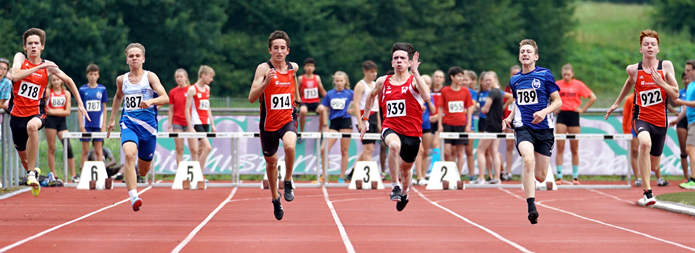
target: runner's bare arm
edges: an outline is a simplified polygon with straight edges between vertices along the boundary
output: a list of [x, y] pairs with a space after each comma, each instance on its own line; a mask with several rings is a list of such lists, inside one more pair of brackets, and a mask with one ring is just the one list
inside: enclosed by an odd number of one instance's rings
[[261, 95], [270, 82], [275, 76], [275, 70], [271, 69], [264, 63], [258, 65], [255, 74], [249, 94], [248, 99], [250, 103], [254, 103]]
[[652, 77], [657, 84], [666, 91], [668, 95], [674, 99], [678, 99], [679, 97], [678, 83], [675, 78], [675, 73], [673, 65], [671, 61], [663, 61], [664, 75], [666, 80], [662, 79], [658, 73], [655, 68], [652, 68]]
[[510, 113], [508, 117], [503, 120], [502, 129], [502, 131], [506, 130], [508, 128], [513, 130], [512, 121], [515, 116], [516, 110], [516, 106], [514, 106], [510, 111]]
[[[355, 85], [354, 90], [353, 101], [361, 101], [362, 96], [364, 91], [364, 87], [362, 83], [363, 82], [359, 82]], [[358, 131], [361, 131], [362, 123], [362, 115], [360, 115], [360, 110], [354, 110], [354, 114], [357, 120]]]
[[139, 108], [146, 109], [153, 105], [163, 105], [168, 103], [169, 101], [168, 95], [162, 85], [160, 80], [156, 74], [152, 72], [147, 72], [148, 74], [147, 78], [148, 78], [151, 87], [158, 96], [159, 97], [149, 99], [141, 102]]
[[465, 128], [465, 132], [472, 132], [472, 125], [473, 113], [477, 107], [476, 103], [474, 102], [471, 106], [467, 108], [466, 112], [467, 116], [467, 122]]
[[116, 93], [113, 100], [111, 114], [110, 118], [107, 125], [107, 136], [111, 135], [110, 134], [110, 131], [114, 129], [116, 116], [119, 112], [121, 104], [123, 100], [124, 96], [122, 89], [124, 75], [122, 75], [117, 77], [116, 84], [117, 86]]
[[[54, 75], [63, 81], [67, 86], [70, 91], [74, 94], [78, 94], [78, 90], [72, 78], [67, 75], [54, 64], [46, 69], [48, 73]], [[82, 113], [88, 121], [91, 121], [82, 101], [80, 96], [75, 96], [75, 99], [78, 106], [78, 112]]]
[[38, 70], [43, 69], [49, 67], [56, 67], [55, 63], [48, 61], [44, 63], [29, 69], [21, 69], [23, 63], [26, 58], [24, 54], [18, 51], [15, 55], [11, 69], [12, 75], [6, 76], [14, 82], [21, 80], [27, 77]]
[[686, 116], [686, 110], [682, 110], [678, 115], [676, 119], [672, 121], [669, 122], [669, 126], [672, 126], [670, 127], [677, 125], [677, 123], [684, 119]]
[[438, 129], [439, 132], [443, 132], [442, 115], [444, 108], [445, 107], [439, 106], [437, 115]]
[[192, 84], [187, 91], [186, 101], [185, 105], [185, 109], [184, 112], [188, 128], [193, 129], [192, 119], [191, 112], [190, 113], [193, 102], [193, 99], [196, 93], [195, 88]]
[[627, 67], [626, 70], [628, 77], [625, 82], [623, 87], [618, 97], [614, 103], [609, 109], [604, 117], [605, 120], [607, 120], [611, 113], [619, 107], [623, 100], [634, 87], [636, 81], [637, 71], [637, 64], [632, 64]]
[[174, 108], [174, 104], [170, 104], [169, 106], [168, 115], [168, 124], [170, 133], [172, 130], [173, 132], [173, 120], [174, 112], [173, 114]]
[[65, 92], [66, 101], [65, 108], [61, 114], [58, 115], [61, 116], [66, 117], [70, 115], [71, 111], [71, 102], [72, 98], [71, 92], [65, 91]]
[[548, 113], [553, 112], [561, 108], [562, 102], [558, 91], [556, 91], [550, 94], [550, 98], [552, 101], [550, 105], [544, 109], [536, 112], [533, 115], [534, 119], [531, 124], [537, 124], [543, 121]]
[[578, 108], [576, 111], [580, 113], [582, 113], [586, 112], [587, 109], [596, 102], [597, 98], [593, 92], [591, 92], [588, 102], [582, 107]]

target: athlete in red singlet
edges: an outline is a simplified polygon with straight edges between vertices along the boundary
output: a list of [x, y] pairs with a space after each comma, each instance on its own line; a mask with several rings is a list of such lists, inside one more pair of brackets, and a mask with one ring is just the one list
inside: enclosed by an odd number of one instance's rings
[[[41, 58], [41, 54], [44, 49], [46, 35], [43, 30], [36, 28], [30, 28], [23, 35], [23, 49], [26, 54], [19, 52], [14, 57], [12, 68], [12, 77], [14, 84], [13, 92], [9, 107], [12, 117], [10, 121], [14, 143], [23, 166], [28, 171], [27, 184], [31, 186], [33, 195], [38, 196], [41, 187], [36, 179], [40, 173], [40, 169], [35, 167], [38, 155], [39, 136], [38, 131], [43, 128], [46, 122], [44, 91], [48, 83], [48, 75], [54, 75], [64, 81], [73, 94], [79, 94], [74, 81], [61, 70], [52, 62]], [[86, 111], [79, 96], [75, 96], [78, 106], [78, 111], [86, 115]]]
[[[369, 119], [370, 111], [375, 99], [380, 93], [384, 110], [385, 117], [382, 127], [382, 139], [390, 151], [388, 157], [393, 189], [389, 199], [397, 202], [396, 209], [401, 212], [408, 202], [408, 192], [412, 177], [411, 168], [418, 154], [422, 133], [422, 105], [430, 99], [429, 88], [418, 72], [419, 60], [419, 53], [415, 52], [411, 43], [394, 43], [392, 50], [392, 64], [395, 74], [381, 77], [377, 79], [375, 88], [369, 95], [365, 104], [365, 109], [362, 118], [361, 136], [363, 136], [369, 128]], [[402, 179], [402, 191], [399, 179], [399, 165]], [[410, 67], [412, 76], [408, 71]], [[412, 54], [412, 60], [408, 60]]]
[[[63, 86], [64, 82], [55, 76], [49, 76], [49, 82], [50, 86], [46, 88], [47, 100], [47, 106], [46, 110], [47, 118], [45, 129], [45, 134], [48, 147], [48, 154], [47, 158], [50, 171], [57, 177], [55, 169], [55, 156], [56, 148], [55, 141], [57, 136], [63, 145], [63, 133], [68, 132], [66, 120], [66, 117], [70, 115], [72, 97], [70, 92], [65, 90]], [[70, 141], [68, 141], [67, 146], [63, 149], [67, 151], [68, 165], [72, 178], [76, 178], [75, 169], [74, 156]]]
[[292, 171], [294, 164], [297, 135], [296, 130], [297, 123], [296, 119], [298, 111], [297, 107], [301, 102], [297, 85], [295, 71], [298, 67], [297, 63], [284, 61], [289, 53], [290, 37], [283, 31], [278, 30], [270, 34], [268, 41], [269, 53], [272, 59], [258, 65], [249, 95], [249, 102], [253, 103], [259, 98], [261, 105], [261, 117], [259, 125], [261, 144], [266, 164], [266, 171], [270, 184], [270, 188], [275, 218], [280, 221], [284, 215], [284, 211], [281, 205], [280, 194], [277, 190], [277, 165], [278, 158], [277, 151], [280, 139], [282, 139], [285, 153], [286, 172], [284, 176], [284, 192], [286, 201], [292, 201], [294, 197], [292, 178]]
[[[215, 72], [213, 68], [202, 64], [198, 73], [198, 80], [187, 90], [186, 111], [185, 109], [187, 123], [189, 127], [192, 126], [196, 132], [216, 132], [216, 128], [212, 116], [209, 98], [210, 96], [210, 85], [214, 78]], [[199, 138], [198, 145], [198, 161], [202, 170], [204, 171], [207, 158], [212, 149], [210, 142], [207, 138]]]
[[[310, 57], [305, 59], [303, 68], [306, 73], [298, 78], [299, 84], [300, 82], [299, 92], [302, 102], [299, 108], [299, 123], [300, 131], [304, 133], [305, 119], [307, 112], [316, 112], [319, 116], [319, 130], [323, 129], [325, 124], [324, 113], [325, 107], [321, 104], [321, 100], [319, 96], [325, 97], [327, 93], [322, 84], [321, 77], [313, 73], [316, 68], [314, 59]], [[301, 144], [301, 139], [297, 142]]]
[[[629, 76], [617, 100], [606, 113], [605, 120], [609, 117], [611, 112], [618, 108], [625, 96], [634, 88], [633, 129], [637, 136], [640, 148], [638, 157], [644, 192], [641, 200], [646, 207], [655, 204], [656, 200], [653, 196], [649, 180], [651, 172], [660, 169], [660, 157], [663, 151], [667, 128], [666, 105], [668, 98], [679, 99], [678, 87], [672, 62], [656, 60], [656, 56], [659, 51], [659, 36], [657, 32], [650, 30], [643, 30], [640, 35], [640, 51], [643, 55], [643, 61], [628, 66], [626, 70]], [[647, 157], [647, 151], [651, 156]]]

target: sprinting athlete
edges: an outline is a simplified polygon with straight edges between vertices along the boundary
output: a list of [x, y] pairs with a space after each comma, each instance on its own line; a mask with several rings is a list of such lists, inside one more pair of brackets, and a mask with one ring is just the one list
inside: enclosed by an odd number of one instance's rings
[[[301, 103], [300, 98], [295, 72], [298, 67], [297, 63], [286, 61], [286, 57], [290, 51], [290, 37], [283, 31], [275, 30], [268, 38], [268, 51], [271, 56], [270, 60], [258, 65], [249, 95], [249, 102], [253, 103], [259, 98], [261, 103], [261, 116], [259, 124], [261, 144], [266, 164], [266, 171], [269, 182], [277, 182], [277, 164], [278, 158], [277, 151], [280, 139], [282, 140], [285, 153], [285, 161], [287, 170], [284, 180], [284, 199], [289, 202], [294, 199], [292, 177], [292, 171], [294, 164], [297, 135], [297, 106]], [[275, 218], [281, 220], [284, 214], [276, 184], [271, 183], [270, 188]]]
[[[580, 114], [585, 112], [597, 99], [594, 93], [582, 82], [574, 78], [574, 73], [573, 68], [569, 63], [562, 66], [562, 75], [563, 79], [555, 82], [561, 90], [560, 95], [563, 103], [559, 113], [557, 116], [556, 131], [559, 134], [579, 134], [581, 129], [579, 124], [580, 118]], [[579, 163], [578, 140], [570, 140], [570, 147], [572, 158], [572, 176], [574, 185], [578, 185]], [[557, 140], [557, 147], [556, 161], [557, 173], [557, 184], [563, 184], [562, 171], [564, 160], [565, 140]], [[588, 98], [588, 102], [582, 107], [580, 107], [581, 102], [581, 98]]]
[[158, 127], [155, 107], [169, 103], [169, 98], [158, 77], [155, 73], [143, 69], [146, 51], [144, 46], [139, 43], [130, 43], [125, 50], [126, 61], [131, 71], [117, 77], [116, 83], [117, 87], [113, 102], [111, 116], [107, 128], [109, 133], [115, 126], [115, 119], [120, 109], [121, 103], [123, 103], [123, 109], [120, 121], [122, 151], [125, 153], [124, 176], [133, 211], [139, 211], [143, 203], [142, 199], [138, 197], [136, 169], [135, 164], [137, 159], [137, 168], [139, 176], [145, 176], [149, 173], [156, 146], [156, 136]]
[[605, 116], [605, 120], [609, 117], [611, 112], [618, 108], [625, 96], [634, 88], [633, 128], [637, 136], [640, 148], [638, 158], [640, 171], [642, 179], [643, 198], [638, 201], [643, 201], [646, 207], [656, 203], [649, 180], [651, 172], [660, 169], [660, 157], [663, 152], [667, 129], [666, 107], [668, 96], [678, 100], [678, 88], [674, 73], [673, 63], [669, 61], [663, 61], [656, 59], [659, 49], [659, 34], [652, 30], [643, 30], [640, 35], [640, 51], [643, 55], [642, 61], [628, 66], [626, 70], [628, 77], [617, 100], [609, 109]]
[[[22, 41], [24, 53], [17, 52], [13, 60], [12, 71], [13, 89], [8, 110], [12, 116], [9, 122], [15, 147], [21, 162], [27, 173], [27, 184], [32, 187], [32, 194], [37, 197], [40, 192], [40, 185], [37, 179], [40, 173], [40, 169], [35, 167], [38, 155], [39, 137], [38, 131], [46, 125], [45, 97], [45, 90], [48, 84], [48, 75], [54, 75], [65, 82], [72, 93], [77, 95], [78, 91], [73, 80], [61, 70], [55, 63], [41, 58], [42, 53], [45, 47], [46, 34], [43, 30], [36, 28], [31, 28], [24, 32]], [[75, 96], [78, 107], [78, 112], [85, 114], [87, 113], [79, 96]]]
[[[187, 90], [186, 111], [185, 109], [187, 126], [193, 126], [196, 132], [216, 132], [216, 128], [212, 116], [209, 99], [210, 95], [210, 83], [213, 81], [215, 74], [214, 70], [210, 66], [203, 65], [199, 67], [198, 76], [198, 80]], [[200, 168], [204, 171], [207, 158], [212, 148], [208, 138], [199, 138], [198, 145], [198, 161], [200, 164]]]
[[[398, 42], [392, 46], [392, 64], [395, 74], [381, 77], [377, 79], [375, 88], [367, 98], [361, 131], [361, 138], [369, 128], [368, 117], [371, 107], [379, 93], [383, 93], [381, 102], [385, 105], [385, 119], [382, 126], [382, 139], [389, 149], [388, 162], [393, 187], [390, 199], [397, 202], [396, 209], [401, 212], [409, 202], [408, 195], [412, 178], [411, 168], [418, 154], [422, 131], [422, 105], [430, 99], [429, 89], [418, 71], [419, 61], [419, 53], [415, 51], [411, 44]], [[399, 179], [399, 167], [402, 180], [402, 191]], [[412, 74], [408, 72], [409, 67]]]
[[535, 41], [530, 39], [520, 41], [519, 60], [522, 66], [522, 71], [511, 78], [509, 83], [515, 100], [515, 106], [508, 117], [504, 119], [503, 128], [514, 128], [517, 149], [523, 160], [524, 166], [522, 174], [522, 179], [528, 207], [528, 220], [533, 224], [537, 224], [539, 215], [535, 205], [535, 187], [534, 174], [536, 180], [541, 181], [545, 180], [551, 156], [554, 140], [554, 123], [553, 112], [561, 107], [562, 103], [559, 93], [559, 89], [550, 70], [536, 66], [536, 62], [539, 58], [537, 45]]

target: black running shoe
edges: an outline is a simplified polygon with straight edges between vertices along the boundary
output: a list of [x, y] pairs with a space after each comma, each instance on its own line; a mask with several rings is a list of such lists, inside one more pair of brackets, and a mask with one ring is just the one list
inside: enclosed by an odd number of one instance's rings
[[395, 201], [400, 202], [401, 200], [401, 190], [400, 186], [394, 186], [390, 195], [390, 199], [391, 201]]
[[408, 195], [401, 195], [399, 203], [398, 201], [396, 207], [399, 212], [403, 210], [408, 203], [409, 202]]
[[285, 192], [284, 199], [288, 202], [289, 202], [293, 201], [294, 197], [293, 189], [293, 185], [291, 181], [284, 181], [284, 194]]
[[531, 223], [532, 224], [536, 224], [538, 223], [538, 219], [539, 215], [537, 211], [538, 210], [533, 210], [529, 212], [528, 219]]
[[274, 209], [274, 215], [277, 220], [281, 220], [282, 219], [284, 215], [284, 211], [281, 205], [281, 199], [279, 198], [275, 200], [272, 200], [272, 202]]

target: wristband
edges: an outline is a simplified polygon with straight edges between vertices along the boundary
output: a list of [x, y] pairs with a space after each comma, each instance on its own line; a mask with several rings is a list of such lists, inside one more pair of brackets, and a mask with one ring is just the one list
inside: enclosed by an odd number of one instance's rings
[[369, 117], [367, 116], [363, 116], [362, 119], [364, 121], [369, 121]]

